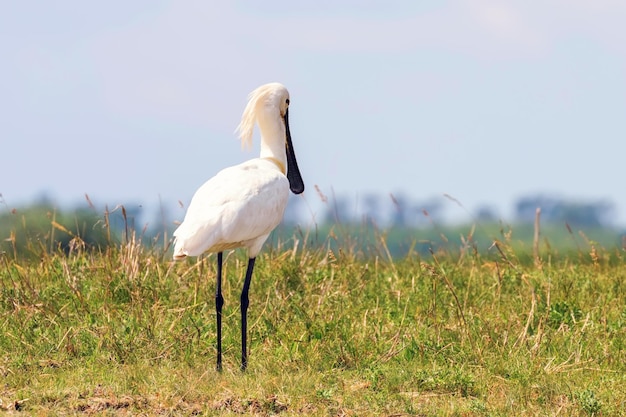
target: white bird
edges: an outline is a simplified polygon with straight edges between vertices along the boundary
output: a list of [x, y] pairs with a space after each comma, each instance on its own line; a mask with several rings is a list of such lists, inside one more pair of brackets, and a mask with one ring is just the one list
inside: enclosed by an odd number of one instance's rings
[[255, 123], [259, 125], [261, 137], [260, 157], [222, 170], [202, 185], [194, 194], [183, 221], [175, 232], [174, 259], [181, 259], [187, 256], [198, 256], [204, 253], [217, 253], [216, 309], [217, 317], [217, 369], [221, 371], [222, 361], [221, 336], [222, 306], [224, 302], [221, 289], [223, 251], [238, 248], [247, 248], [249, 260], [241, 296], [241, 323], [242, 345], [241, 367], [244, 371], [247, 366], [247, 311], [249, 303], [248, 295], [255, 259], [272, 230], [280, 223], [286, 207], [290, 189], [295, 195], [304, 192], [304, 184], [295, 158], [288, 121], [289, 94], [286, 88], [278, 83], [270, 83], [261, 86], [250, 93], [238, 130], [243, 145], [250, 147]]

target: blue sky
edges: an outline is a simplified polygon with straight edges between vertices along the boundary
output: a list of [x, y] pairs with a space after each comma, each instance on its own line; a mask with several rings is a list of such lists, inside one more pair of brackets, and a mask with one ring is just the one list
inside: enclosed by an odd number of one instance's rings
[[[303, 197], [313, 209], [320, 203], [314, 185], [327, 194], [342, 194], [358, 200], [369, 193], [403, 193], [417, 201], [450, 194], [471, 211], [482, 205], [492, 206], [505, 219], [511, 216], [513, 202], [521, 196], [538, 193], [580, 201], [607, 199], [616, 203], [618, 224], [626, 225], [625, 159], [626, 145], [626, 2], [602, 0], [507, 1], [336, 1], [298, 2], [278, 0], [261, 2], [165, 1], [152, 0], [95, 2], [59, 1], [2, 2], [0, 8], [0, 189], [6, 208], [26, 203], [45, 192], [62, 204], [82, 203], [85, 192], [97, 202], [153, 205], [187, 203], [197, 187], [221, 168], [257, 155], [242, 151], [234, 134], [249, 91], [266, 82], [281, 81], [291, 92], [290, 122], [296, 151], [307, 189]], [[450, 217], [464, 219], [468, 214], [450, 201]]]

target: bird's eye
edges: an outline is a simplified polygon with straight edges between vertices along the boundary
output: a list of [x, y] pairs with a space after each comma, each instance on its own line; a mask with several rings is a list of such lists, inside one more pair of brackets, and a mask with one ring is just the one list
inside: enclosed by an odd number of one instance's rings
[[286, 99], [286, 104], [289, 105], [290, 104], [290, 100], [288, 99]]

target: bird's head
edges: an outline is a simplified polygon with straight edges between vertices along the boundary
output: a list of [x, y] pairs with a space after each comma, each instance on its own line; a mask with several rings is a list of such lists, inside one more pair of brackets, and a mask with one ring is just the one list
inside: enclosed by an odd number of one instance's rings
[[304, 184], [298, 168], [293, 148], [289, 126], [288, 115], [288, 111], [290, 102], [288, 90], [282, 84], [274, 82], [262, 85], [250, 93], [248, 97], [248, 102], [244, 110], [241, 121], [236, 131], [238, 131], [244, 148], [251, 148], [253, 133], [255, 123], [261, 123], [261, 120], [266, 120], [275, 126], [279, 126], [284, 133], [287, 164], [287, 177], [289, 181], [291, 191], [296, 194], [301, 194], [304, 190]]
[[249, 149], [252, 145], [252, 141], [254, 126], [258, 118], [265, 114], [273, 116], [278, 116], [284, 120], [288, 113], [289, 101], [289, 92], [282, 84], [275, 82], [262, 85], [250, 93], [248, 97], [248, 102], [244, 110], [241, 121], [237, 129], [242, 142], [242, 146]]

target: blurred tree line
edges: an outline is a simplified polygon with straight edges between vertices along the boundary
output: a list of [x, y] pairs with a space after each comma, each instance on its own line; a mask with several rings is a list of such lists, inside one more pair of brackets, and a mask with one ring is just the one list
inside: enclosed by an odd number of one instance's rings
[[[461, 203], [452, 197], [447, 195], [419, 200], [413, 200], [401, 193], [388, 195], [368, 194], [356, 199], [345, 196], [339, 196], [327, 200], [319, 223], [351, 223], [367, 221], [382, 227], [420, 228], [434, 223], [445, 224], [449, 222], [450, 217], [448, 213], [450, 207], [460, 207], [470, 222], [499, 222], [503, 217], [493, 208], [485, 204], [471, 212], [463, 207]], [[590, 201], [578, 201], [538, 194], [519, 198], [514, 204], [513, 218], [508, 220], [513, 224], [534, 224], [536, 208], [541, 208], [541, 223], [546, 224], [568, 224], [572, 227], [593, 227], [614, 228], [616, 211], [612, 202], [606, 200]], [[302, 218], [302, 200], [294, 197], [288, 206], [285, 220], [294, 219], [291, 223], [297, 223], [297, 219]]]
[[0, 252], [22, 257], [39, 257], [43, 254], [58, 251], [68, 253], [74, 249], [101, 249], [111, 244], [121, 242], [135, 232], [135, 221], [140, 215], [138, 206], [130, 209], [120, 205], [110, 210], [107, 206], [102, 210], [97, 210], [89, 200], [87, 205], [81, 205], [71, 209], [59, 209], [44, 196], [32, 204], [24, 207], [9, 208], [4, 202], [4, 207], [0, 207]]
[[[532, 254], [536, 211], [540, 207], [540, 239], [543, 247], [561, 253], [587, 251], [591, 246], [609, 248], [626, 248], [626, 230], [620, 230], [615, 221], [616, 210], [613, 204], [607, 200], [589, 201], [579, 201], [538, 194], [522, 197], [515, 201], [512, 218], [506, 220], [493, 208], [487, 205], [480, 206], [471, 211], [464, 207], [461, 202], [448, 195], [420, 200], [414, 200], [401, 193], [388, 195], [368, 194], [356, 199], [341, 195], [328, 198], [317, 189], [324, 206], [314, 222], [316, 233], [308, 246], [322, 243], [318, 237], [330, 234], [334, 238], [329, 247], [345, 246], [358, 247], [361, 252], [386, 257], [388, 252], [394, 257], [400, 257], [412, 252], [427, 254], [431, 251], [443, 250], [449, 253], [458, 253], [465, 250], [477, 250], [484, 253], [498, 250], [493, 247], [494, 240], [506, 241], [517, 251]], [[305, 200], [292, 198], [285, 214], [285, 225], [296, 225], [300, 219], [305, 218]], [[288, 238], [293, 229], [283, 227], [278, 232], [283, 240]], [[459, 216], [450, 216], [450, 211], [461, 212], [466, 220], [458, 221]], [[380, 251], [381, 241], [385, 247]]]
[[[414, 201], [402, 194], [383, 196], [371, 194], [356, 200], [343, 196], [337, 196], [331, 199], [322, 196], [323, 206], [311, 225], [311, 213], [306, 214], [305, 201], [297, 197], [292, 197], [285, 214], [283, 223], [275, 235], [284, 241], [290, 239], [296, 230], [314, 227], [318, 236], [310, 244], [323, 244], [326, 232], [335, 234], [338, 226], [342, 231], [346, 242], [360, 236], [364, 242], [378, 240], [382, 233], [393, 256], [401, 256], [409, 251], [426, 252], [442, 245], [457, 247], [468, 243], [463, 236], [470, 236], [474, 245], [480, 240], [480, 249], [489, 248], [495, 236], [503, 230], [503, 223], [496, 211], [487, 206], [478, 208], [464, 225], [448, 225], [445, 208], [461, 204], [451, 197], [446, 196]], [[78, 245], [88, 249], [98, 249], [128, 240], [131, 235], [144, 244], [162, 248], [169, 247], [173, 230], [184, 215], [184, 208], [180, 207], [175, 216], [163, 205], [157, 213], [149, 216], [141, 205], [135, 204], [98, 209], [89, 201], [72, 209], [58, 209], [48, 200], [43, 199], [26, 207], [11, 208], [0, 200], [0, 253], [34, 257], [53, 251], [69, 252]], [[518, 239], [531, 240], [536, 208], [541, 207], [542, 235], [553, 233], [551, 244], [578, 245], [576, 236], [568, 236], [573, 230], [584, 229], [594, 240], [606, 245], [620, 246], [623, 232], [616, 229], [613, 220], [616, 210], [609, 201], [580, 202], [540, 195], [520, 197], [515, 203], [514, 219], [511, 223]], [[480, 225], [479, 230], [470, 232], [476, 224]]]

